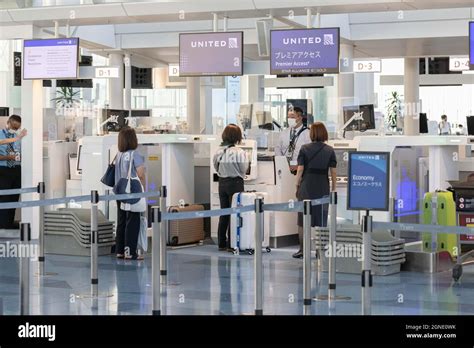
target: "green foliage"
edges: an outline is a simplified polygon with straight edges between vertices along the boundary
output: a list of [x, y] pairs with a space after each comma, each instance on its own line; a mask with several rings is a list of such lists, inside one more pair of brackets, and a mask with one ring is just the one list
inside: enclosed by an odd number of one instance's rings
[[399, 115], [400, 117], [401, 113], [401, 101], [400, 96], [397, 91], [392, 91], [391, 93], [391, 97], [385, 101], [389, 102], [388, 103], [387, 108], [387, 112], [388, 124], [394, 129], [397, 125], [397, 120]]
[[79, 96], [80, 92], [78, 91], [74, 91], [72, 87], [61, 87], [56, 90], [57, 97], [50, 100], [55, 102], [57, 107], [64, 108], [72, 108], [80, 104], [80, 100], [81, 98]]

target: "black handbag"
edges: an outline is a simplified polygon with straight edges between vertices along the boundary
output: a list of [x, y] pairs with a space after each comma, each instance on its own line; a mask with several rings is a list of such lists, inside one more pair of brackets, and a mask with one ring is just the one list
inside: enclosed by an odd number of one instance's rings
[[114, 187], [115, 185], [115, 163], [116, 155], [114, 159], [109, 165], [104, 175], [101, 179], [101, 182], [105, 185], [109, 187]]

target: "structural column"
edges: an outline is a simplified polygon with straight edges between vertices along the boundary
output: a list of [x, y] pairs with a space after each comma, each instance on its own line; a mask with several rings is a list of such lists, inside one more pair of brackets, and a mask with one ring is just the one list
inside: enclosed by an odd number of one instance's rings
[[[356, 105], [359, 103], [354, 100], [354, 73], [346, 73], [337, 75], [338, 91], [338, 108], [337, 113], [339, 118], [338, 123], [341, 127], [344, 123], [342, 109], [343, 106], [350, 105]], [[352, 65], [353, 55], [353, 44], [340, 44], [340, 54], [341, 64], [348, 64]]]
[[[23, 139], [21, 144], [22, 148], [21, 154], [22, 172], [22, 187], [33, 187], [37, 186], [39, 182], [43, 182], [43, 93], [42, 80], [22, 80], [21, 95], [21, 105], [22, 127], [28, 129], [28, 136]], [[39, 237], [39, 207], [32, 208], [22, 208], [22, 223], [30, 223], [33, 240]], [[24, 194], [21, 199], [25, 201], [37, 199], [35, 194]]]
[[200, 121], [200, 77], [186, 77], [187, 89], [187, 112], [188, 134], [198, 134], [200, 130], [199, 131]]
[[131, 78], [131, 58], [130, 54], [125, 54], [124, 59], [124, 68], [125, 80], [124, 99], [124, 109], [127, 110], [131, 110], [131, 87], [132, 83]]
[[404, 113], [404, 135], [419, 135], [419, 112], [420, 108], [419, 93], [419, 58], [405, 58], [404, 63]]
[[248, 104], [255, 103], [264, 102], [264, 75], [247, 75], [241, 77], [241, 104]]
[[119, 71], [119, 78], [108, 79], [109, 87], [109, 108], [114, 109], [124, 109], [123, 96], [123, 86], [124, 72], [123, 55], [119, 53], [113, 53], [109, 55], [109, 66], [118, 67]]
[[200, 130], [204, 128], [204, 134], [213, 134], [213, 129], [212, 106], [212, 89], [213, 91], [212, 82], [212, 77], [207, 77], [200, 80], [204, 83], [200, 87], [200, 113], [201, 117], [200, 122]]
[[375, 104], [374, 85], [374, 73], [358, 73], [354, 75], [354, 92], [356, 100], [358, 100], [361, 105], [366, 104]]

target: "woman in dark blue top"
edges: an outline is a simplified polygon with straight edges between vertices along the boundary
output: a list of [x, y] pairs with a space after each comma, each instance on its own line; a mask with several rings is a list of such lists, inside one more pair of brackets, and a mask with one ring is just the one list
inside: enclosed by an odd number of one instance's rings
[[[297, 200], [316, 199], [322, 198], [329, 195], [330, 191], [329, 180], [329, 173], [330, 171], [332, 182], [331, 192], [336, 190], [336, 170], [337, 162], [335, 153], [333, 148], [325, 143], [328, 139], [328, 133], [324, 124], [319, 121], [311, 125], [310, 130], [311, 143], [302, 146], [298, 157], [297, 180]], [[327, 226], [328, 209], [328, 205], [319, 205], [317, 206], [312, 206], [312, 219], [311, 226]], [[302, 213], [298, 213], [298, 228], [300, 244], [300, 250], [292, 256], [300, 259], [303, 255], [302, 251], [303, 243], [303, 218]]]

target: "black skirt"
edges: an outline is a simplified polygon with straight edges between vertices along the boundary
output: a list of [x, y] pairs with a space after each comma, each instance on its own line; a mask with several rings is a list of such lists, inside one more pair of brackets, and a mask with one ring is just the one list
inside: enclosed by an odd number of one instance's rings
[[[329, 196], [330, 192], [328, 173], [326, 170], [324, 174], [322, 172], [318, 173], [304, 172], [298, 195], [298, 200], [317, 199]], [[328, 211], [329, 205], [327, 204], [322, 205], [312, 206], [311, 213], [311, 226], [314, 227], [316, 226], [323, 227], [327, 226]], [[298, 213], [298, 226], [303, 226], [303, 213]]]

